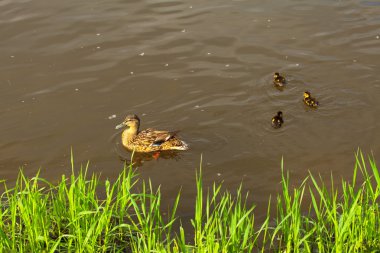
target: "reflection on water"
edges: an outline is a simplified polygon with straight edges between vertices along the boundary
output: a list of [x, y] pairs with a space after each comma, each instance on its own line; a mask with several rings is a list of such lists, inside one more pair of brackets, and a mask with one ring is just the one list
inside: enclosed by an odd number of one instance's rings
[[132, 154], [128, 157], [124, 157], [119, 155], [120, 160], [124, 162], [125, 162], [126, 165], [131, 165], [140, 167], [142, 166], [144, 162], [152, 161], [153, 160], [157, 161], [160, 159], [173, 159], [177, 161], [181, 158], [180, 153], [175, 151], [162, 151], [160, 152], [155, 152], [157, 153], [152, 152], [148, 153], [136, 153]]
[[[350, 2], [319, 1], [315, 2], [283, 1], [219, 1], [217, 5], [212, 1], [72, 1], [1, 1], [0, 34], [0, 118], [0, 177], [11, 180], [16, 177], [18, 166], [24, 166], [27, 175], [32, 175], [41, 167], [43, 177], [53, 180], [70, 171], [68, 156], [72, 147], [77, 163], [91, 161], [90, 169], [94, 172], [101, 172], [104, 177], [115, 178], [125, 163], [130, 162], [130, 154], [120, 144], [120, 133], [113, 129], [128, 113], [142, 115], [142, 128], [149, 128], [181, 130], [181, 136], [192, 147], [189, 151], [178, 153], [164, 153], [156, 160], [149, 154], [135, 154], [134, 161], [142, 178], [151, 178], [155, 185], [161, 184], [163, 193], [170, 201], [181, 187], [185, 213], [192, 209], [191, 202], [194, 198], [194, 177], [202, 155], [205, 186], [214, 181], [224, 181], [227, 188], [236, 188], [242, 181], [256, 203], [265, 203], [269, 194], [275, 193], [280, 179], [279, 166], [282, 157], [295, 180], [300, 180], [311, 171], [325, 175], [333, 174], [339, 176], [351, 175], [354, 151], [359, 147], [375, 153], [379, 149], [378, 116], [380, 106], [378, 99], [380, 80], [377, 76], [380, 51], [379, 5], [372, 1]], [[303, 105], [302, 95], [307, 89], [318, 99], [321, 106], [316, 111]], [[273, 86], [273, 72], [283, 73], [288, 81], [282, 91]], [[283, 111], [285, 124], [279, 129], [271, 128], [271, 119], [277, 111]]]

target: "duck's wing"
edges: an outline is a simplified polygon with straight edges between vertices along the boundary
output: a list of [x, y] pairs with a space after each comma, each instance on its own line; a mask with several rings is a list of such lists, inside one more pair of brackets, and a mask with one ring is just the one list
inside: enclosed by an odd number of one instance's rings
[[172, 138], [180, 131], [170, 131], [172, 132], [166, 131], [155, 131], [156, 137], [152, 144], [152, 145], [157, 146], [158, 146]]
[[144, 136], [144, 139], [152, 146], [159, 146], [163, 143], [174, 137], [178, 132], [179, 131], [170, 131], [172, 132], [167, 131], [163, 131], [155, 130], [150, 128], [140, 132], [141, 136]]

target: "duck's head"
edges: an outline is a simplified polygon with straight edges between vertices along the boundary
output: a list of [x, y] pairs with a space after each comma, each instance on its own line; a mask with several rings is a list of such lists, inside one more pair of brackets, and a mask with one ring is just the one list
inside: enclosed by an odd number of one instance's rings
[[280, 76], [279, 72], [275, 72], [274, 75], [274, 79], [278, 78]]
[[137, 115], [133, 114], [134, 115], [128, 115], [123, 122], [115, 127], [115, 129], [119, 129], [123, 127], [127, 127], [129, 129], [134, 129], [139, 130], [140, 120]]
[[303, 95], [305, 99], [306, 98], [307, 98], [311, 96], [309, 91], [305, 91]]
[[278, 111], [277, 114], [277, 116], [282, 117], [283, 114], [282, 111]]

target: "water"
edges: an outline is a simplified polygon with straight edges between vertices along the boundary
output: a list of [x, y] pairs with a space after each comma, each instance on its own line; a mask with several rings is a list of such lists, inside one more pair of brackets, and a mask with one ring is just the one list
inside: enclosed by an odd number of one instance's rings
[[[90, 172], [100, 172], [104, 178], [114, 179], [131, 156], [120, 144], [120, 131], [113, 129], [128, 114], [134, 113], [140, 116], [142, 128], [152, 127], [160, 129], [181, 130], [180, 136], [192, 146], [189, 151], [163, 156], [156, 161], [149, 156], [138, 157], [138, 171], [143, 179], [150, 178], [155, 186], [161, 185], [165, 200], [168, 204], [174, 199], [178, 190], [182, 188], [181, 214], [185, 216], [191, 213], [195, 190], [194, 177], [202, 156], [205, 185], [223, 181], [226, 189], [234, 190], [242, 181], [259, 210], [264, 210], [269, 194], [275, 194], [279, 187], [281, 158], [284, 157], [285, 168], [290, 171], [294, 186], [299, 184], [309, 171], [328, 177], [332, 173], [337, 179], [350, 177], [352, 171], [355, 151], [359, 147], [376, 155], [379, 149], [379, 108], [380, 80], [378, 76], [380, 56], [380, 5], [375, 1], [327, 1], [307, 2], [286, 0], [282, 1], [199, 1], [132, 1], [94, 1], [76, 0], [56, 1], [2, 0], [0, 4], [0, 118], [0, 177], [11, 183], [15, 181], [19, 166], [23, 166], [26, 174], [32, 176], [41, 168], [42, 176], [53, 181], [71, 170], [69, 164], [71, 147], [77, 164], [90, 160]], [[306, 108], [302, 102], [302, 93], [308, 89], [322, 104], [318, 110]], [[272, 86], [272, 74], [277, 71], [284, 73], [289, 83], [282, 92]], [[279, 110], [283, 111], [285, 123], [278, 131], [270, 127], [271, 118]]]

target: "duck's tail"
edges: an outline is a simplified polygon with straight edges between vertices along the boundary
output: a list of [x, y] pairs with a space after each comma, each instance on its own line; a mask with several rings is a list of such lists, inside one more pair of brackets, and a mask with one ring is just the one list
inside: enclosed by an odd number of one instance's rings
[[179, 145], [174, 146], [170, 149], [175, 150], [187, 150], [189, 149], [189, 145], [185, 142], [181, 140], [181, 144]]

